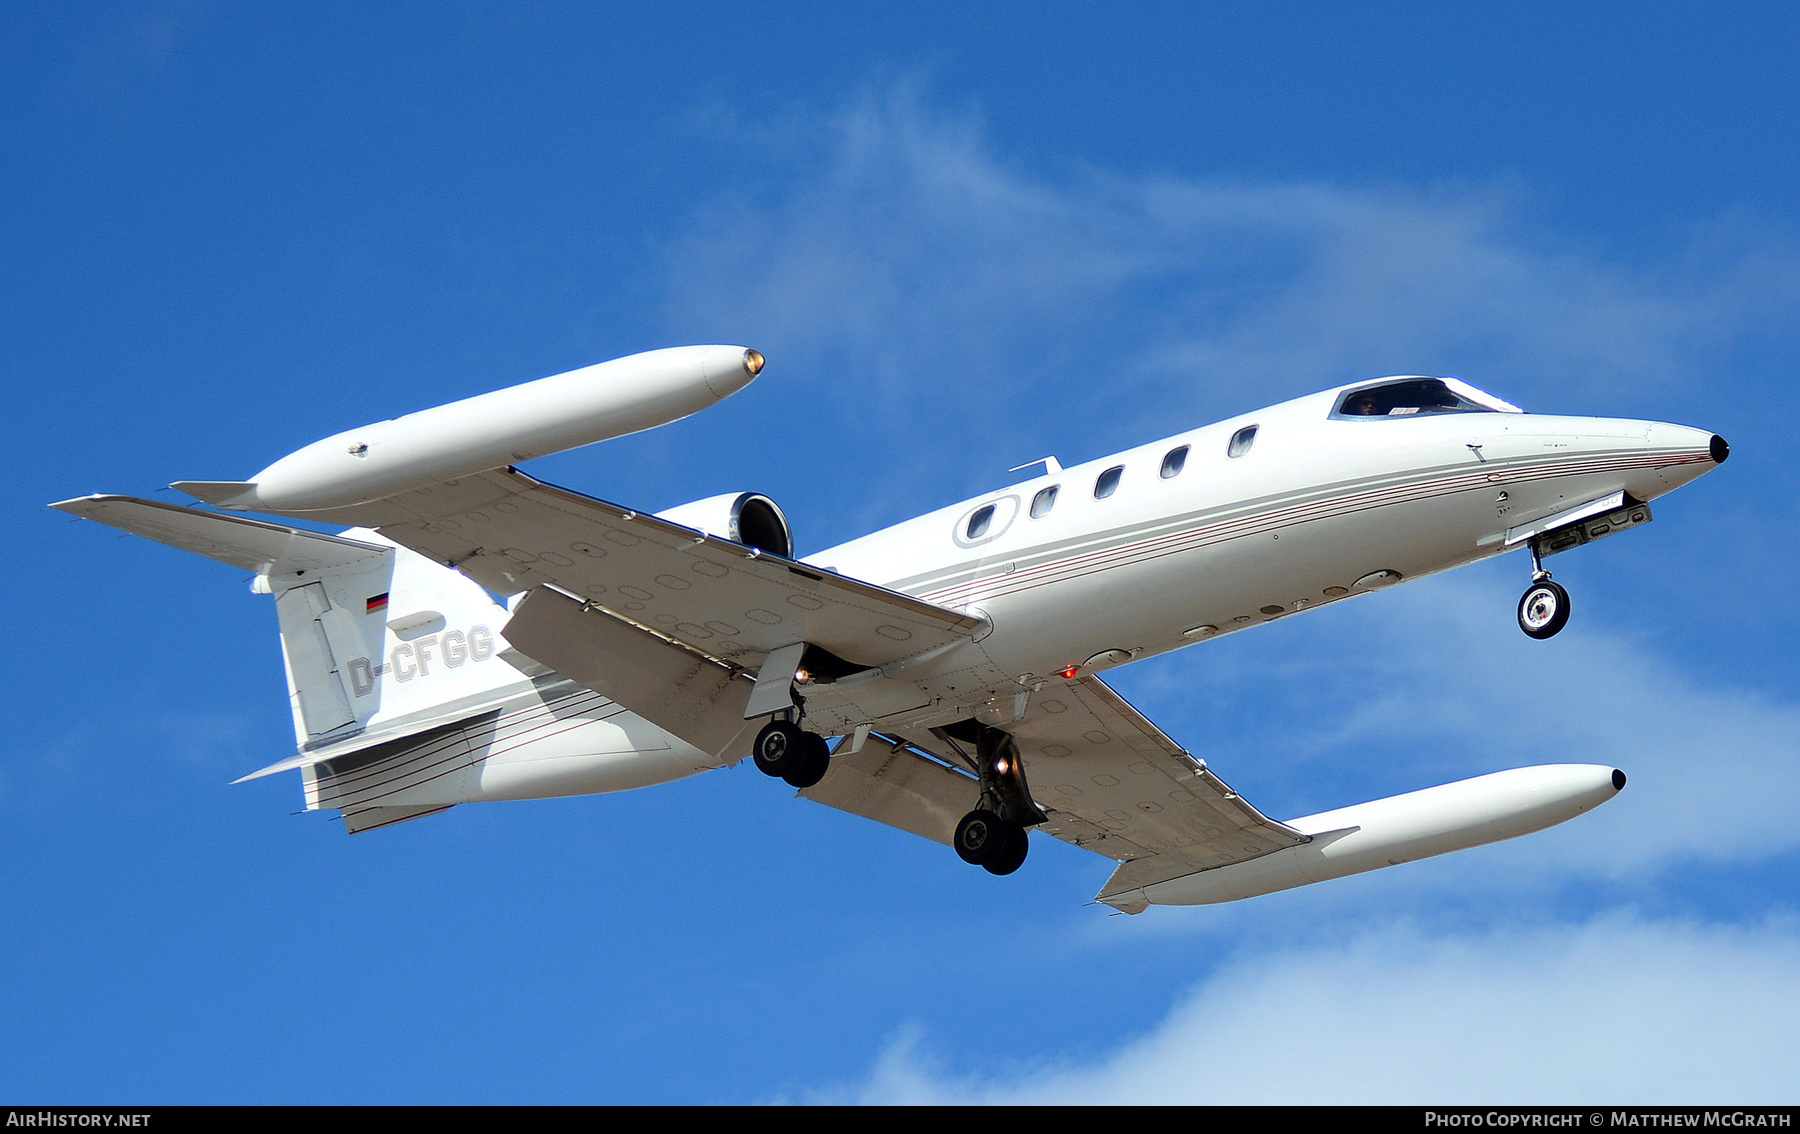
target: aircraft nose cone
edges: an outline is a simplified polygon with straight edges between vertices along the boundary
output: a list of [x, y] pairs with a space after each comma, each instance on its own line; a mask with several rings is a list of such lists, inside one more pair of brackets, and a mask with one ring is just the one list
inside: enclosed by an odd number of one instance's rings
[[1712, 461], [1716, 464], [1723, 464], [1729, 455], [1729, 444], [1720, 436], [1715, 434], [1710, 438], [1709, 451]]

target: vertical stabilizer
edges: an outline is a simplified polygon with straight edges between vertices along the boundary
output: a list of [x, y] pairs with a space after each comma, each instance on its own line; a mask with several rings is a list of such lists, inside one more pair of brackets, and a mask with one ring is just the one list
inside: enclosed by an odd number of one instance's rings
[[321, 572], [266, 575], [266, 587], [275, 594], [297, 735], [302, 751], [364, 732], [401, 733], [431, 727], [488, 702], [504, 687], [525, 685], [528, 677], [500, 657], [507, 647], [500, 634], [509, 614], [488, 592], [464, 576], [366, 530], [352, 529], [346, 537], [386, 546], [379, 560]]
[[504, 688], [529, 684], [526, 675], [500, 657], [508, 648], [499, 634], [508, 617], [506, 609], [476, 583], [369, 530], [357, 529], [335, 535], [124, 496], [88, 496], [51, 506], [253, 572], [252, 589], [275, 599], [296, 735], [301, 750], [336, 743], [365, 731], [402, 735], [430, 728], [489, 703]]

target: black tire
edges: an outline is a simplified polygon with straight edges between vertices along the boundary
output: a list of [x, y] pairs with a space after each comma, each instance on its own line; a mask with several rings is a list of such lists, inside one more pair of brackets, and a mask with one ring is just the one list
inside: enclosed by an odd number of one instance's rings
[[804, 790], [819, 783], [829, 769], [830, 753], [824, 739], [811, 731], [802, 733], [801, 760], [781, 776], [793, 788]]
[[776, 720], [767, 725], [758, 733], [753, 750], [753, 760], [758, 769], [768, 776], [782, 778], [804, 762], [805, 751], [804, 732], [791, 722]]
[[958, 856], [971, 865], [983, 865], [986, 859], [1006, 845], [1006, 825], [996, 813], [983, 809], [976, 809], [965, 815], [958, 825], [954, 837], [954, 846]]
[[1000, 848], [981, 865], [991, 874], [1005, 876], [1017, 871], [1025, 861], [1029, 848], [1028, 831], [1017, 823], [1005, 823], [1007, 838]]
[[1547, 639], [1557, 634], [1566, 624], [1570, 615], [1570, 596], [1562, 586], [1552, 581], [1545, 580], [1533, 584], [1523, 593], [1518, 608], [1518, 621], [1522, 632], [1535, 639]]

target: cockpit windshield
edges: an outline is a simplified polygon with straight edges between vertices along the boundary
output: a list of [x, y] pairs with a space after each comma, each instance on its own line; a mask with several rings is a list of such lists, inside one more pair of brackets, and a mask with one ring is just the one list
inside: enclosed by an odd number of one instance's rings
[[1391, 381], [1350, 390], [1338, 400], [1331, 416], [1335, 418], [1387, 418], [1473, 412], [1520, 412], [1517, 408], [1474, 390], [1459, 381], [1454, 388], [1445, 379], [1418, 377]]

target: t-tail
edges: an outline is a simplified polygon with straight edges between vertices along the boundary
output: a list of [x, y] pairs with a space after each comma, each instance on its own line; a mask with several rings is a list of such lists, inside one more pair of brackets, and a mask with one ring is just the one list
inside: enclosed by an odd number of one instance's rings
[[237, 781], [295, 770], [302, 772], [307, 810], [339, 809], [351, 834], [431, 814], [463, 802], [550, 797], [625, 790], [709, 770], [721, 763], [509, 647], [503, 634], [510, 612], [501, 601], [464, 576], [363, 528], [331, 535], [129, 497], [92, 495], [52, 506], [252, 572], [252, 591], [274, 597], [298, 752]]

